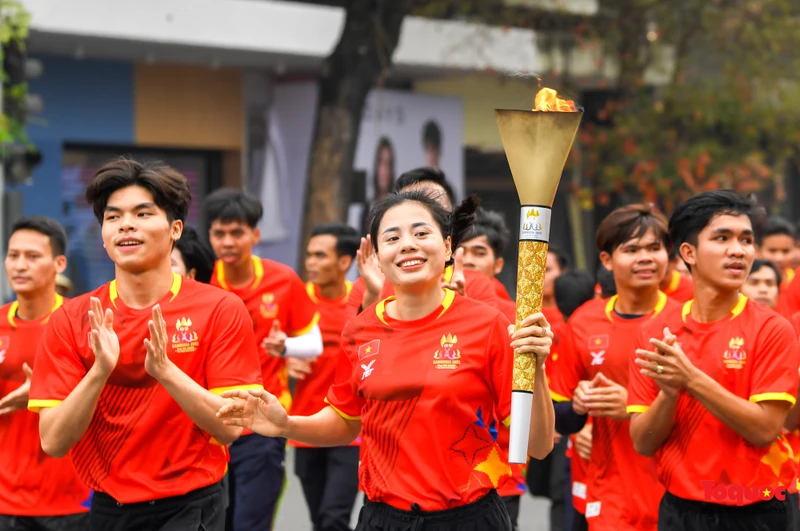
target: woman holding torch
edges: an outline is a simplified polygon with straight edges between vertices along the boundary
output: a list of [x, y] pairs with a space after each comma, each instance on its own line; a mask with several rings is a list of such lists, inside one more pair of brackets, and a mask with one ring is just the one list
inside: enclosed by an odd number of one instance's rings
[[[263, 435], [285, 437], [319, 446], [343, 446], [362, 434], [361, 487], [369, 498], [359, 517], [358, 531], [415, 529], [429, 531], [510, 531], [511, 522], [496, 489], [511, 475], [507, 458], [494, 439], [493, 418], [509, 420], [514, 352], [534, 354], [541, 370], [550, 350], [553, 335], [541, 312], [527, 317], [517, 331], [498, 310], [441, 288], [441, 276], [462, 236], [469, 230], [478, 201], [472, 196], [450, 213], [422, 191], [393, 193], [376, 204], [371, 214], [370, 233], [383, 272], [396, 294], [368, 308], [346, 326], [342, 338], [342, 355], [337, 383], [329, 390], [326, 407], [311, 417], [290, 417], [270, 393], [230, 391], [222, 396], [237, 398], [217, 413], [228, 425], [243, 426]], [[545, 378], [540, 379], [534, 391], [528, 452], [535, 458], [544, 458], [553, 447], [554, 413]]]

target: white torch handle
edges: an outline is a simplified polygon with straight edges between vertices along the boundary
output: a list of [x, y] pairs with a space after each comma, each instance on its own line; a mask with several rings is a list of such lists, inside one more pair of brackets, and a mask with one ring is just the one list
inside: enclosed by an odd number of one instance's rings
[[533, 394], [529, 392], [519, 391], [512, 391], [511, 410], [510, 438], [509, 449], [509, 463], [514, 464], [526, 464], [528, 457], [528, 448], [531, 416], [532, 408]]

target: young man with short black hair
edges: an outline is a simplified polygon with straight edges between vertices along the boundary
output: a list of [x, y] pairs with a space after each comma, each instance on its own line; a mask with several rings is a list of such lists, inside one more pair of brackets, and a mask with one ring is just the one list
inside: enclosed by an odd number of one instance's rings
[[44, 531], [83, 531], [87, 527], [89, 490], [80, 479], [70, 459], [54, 459], [43, 452], [39, 439], [38, 416], [27, 410], [30, 388], [30, 381], [36, 350], [51, 314], [65, 302], [56, 290], [56, 276], [66, 269], [66, 233], [56, 220], [39, 216], [21, 218], [12, 226], [5, 259], [6, 276], [18, 300], [0, 308], [0, 438], [4, 446], [0, 454], [0, 530], [33, 529]]
[[630, 433], [636, 451], [645, 456], [655, 456], [660, 483], [667, 489], [659, 507], [658, 530], [704, 531], [712, 529], [784, 531], [791, 521], [781, 469], [795, 465], [772, 458], [781, 455], [782, 440], [778, 439], [790, 408], [796, 403], [800, 347], [790, 322], [740, 293], [756, 254], [755, 241], [760, 217], [754, 203], [732, 190], [702, 192], [678, 206], [670, 219], [670, 234], [692, 274], [695, 298], [680, 307], [669, 309], [642, 327], [630, 368], [627, 412], [631, 414]]
[[[263, 208], [259, 200], [241, 190], [222, 188], [209, 195], [205, 203], [205, 213], [210, 224], [209, 241], [218, 259], [210, 283], [239, 296], [249, 311], [259, 349], [264, 387], [268, 391], [278, 397], [285, 409], [289, 410], [291, 403], [286, 365], [286, 357], [309, 359], [318, 357], [324, 349], [318, 323], [319, 316], [316, 306], [308, 296], [304, 283], [289, 266], [253, 255], [253, 248], [260, 239], [258, 224], [263, 214]], [[230, 469], [231, 501], [229, 524], [236, 531], [271, 530], [285, 481], [286, 439], [265, 437], [245, 430], [231, 447], [231, 465]]]
[[215, 414], [227, 400], [218, 396], [229, 389], [258, 389], [262, 387], [252, 323], [242, 302], [232, 294], [172, 273], [170, 254], [181, 233], [192, 197], [187, 179], [163, 163], [119, 159], [100, 168], [86, 190], [86, 198], [100, 224], [103, 244], [115, 267], [115, 280], [68, 302], [53, 313], [39, 347], [30, 392], [29, 409], [40, 412], [40, 443], [47, 454], [61, 458], [69, 452], [82, 480], [93, 490], [88, 530], [93, 531], [159, 531], [169, 529], [216, 531], [224, 530], [224, 503], [221, 483], [228, 461], [227, 446], [237, 439], [242, 429], [225, 425]]
[[555, 401], [571, 401], [574, 414], [592, 416], [592, 446], [586, 481], [587, 491], [585, 515], [589, 531], [619, 530], [654, 531], [656, 527], [658, 503], [664, 490], [658, 484], [654, 461], [634, 453], [628, 427], [629, 421], [626, 406], [630, 353], [641, 326], [677, 304], [660, 291], [659, 286], [666, 270], [670, 246], [667, 219], [647, 205], [635, 204], [616, 209], [603, 220], [596, 233], [596, 244], [603, 266], [613, 273], [617, 294], [606, 300], [595, 299], [580, 308], [570, 317], [565, 348], [559, 354], [559, 366], [551, 379], [551, 393]]
[[[289, 374], [297, 378], [290, 415], [312, 415], [324, 408], [328, 389], [334, 384], [341, 350], [340, 343], [342, 332], [348, 321], [347, 302], [352, 286], [346, 278], [360, 244], [360, 238], [355, 229], [339, 222], [314, 226], [307, 248], [305, 264], [309, 280], [306, 286], [308, 295], [318, 306], [320, 315], [319, 324], [323, 339], [324, 349], [322, 355], [312, 362], [288, 358]], [[347, 446], [320, 448], [294, 441], [288, 443], [295, 448], [295, 473], [300, 479], [314, 529], [320, 531], [350, 530], [350, 518], [358, 492], [359, 439]]]

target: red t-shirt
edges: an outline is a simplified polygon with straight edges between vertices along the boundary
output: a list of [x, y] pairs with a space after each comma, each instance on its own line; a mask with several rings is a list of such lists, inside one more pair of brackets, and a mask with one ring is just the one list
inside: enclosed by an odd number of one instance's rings
[[560, 326], [564, 325], [565, 322], [561, 313], [557, 307], [542, 307], [542, 313], [547, 320], [550, 325], [553, 329]]
[[[589, 486], [585, 513], [590, 529], [634, 529], [638, 530], [657, 529], [658, 506], [665, 490], [658, 483], [654, 460], [636, 453], [630, 435], [629, 421], [620, 421], [605, 417], [594, 417], [592, 425], [592, 450], [586, 481]], [[614, 310], [618, 295], [605, 300], [594, 299], [581, 306], [570, 318], [567, 325], [566, 347], [560, 349], [559, 369], [551, 378], [551, 391], [554, 401], [567, 401], [573, 398], [575, 389], [581, 380], [591, 380], [599, 373], [626, 388], [631, 355], [641, 325], [669, 309], [679, 305], [660, 292], [659, 299], [653, 311], [641, 317], [630, 319], [621, 318]]]
[[794, 314], [800, 312], [800, 279], [797, 278], [797, 272], [800, 268], [797, 270], [790, 270], [784, 273], [785, 278], [781, 285], [778, 303], [775, 310], [788, 319], [791, 319]]
[[[575, 447], [575, 441], [576, 435], [571, 435], [569, 439], [567, 451], [566, 455], [570, 460], [571, 489], [573, 506], [578, 513], [585, 515], [587, 495], [588, 490], [586, 482], [589, 461], [582, 458], [578, 453]], [[586, 424], [591, 424], [591, 418], [588, 418]]]
[[[779, 400], [795, 403], [798, 385], [798, 367], [800, 363], [800, 346], [789, 322], [771, 310], [740, 295], [739, 301], [728, 317], [712, 323], [699, 323], [691, 317], [691, 301], [678, 308], [668, 310], [644, 326], [637, 342], [639, 348], [652, 349], [649, 338], [661, 338], [665, 326], [676, 336], [685, 354], [694, 365], [736, 396], [752, 401]], [[785, 474], [781, 469], [788, 466], [790, 475], [794, 466], [783, 458], [782, 439], [778, 439], [769, 448], [760, 448], [750, 444], [707, 410], [683, 389], [679, 395], [673, 428], [668, 438], [655, 455], [660, 481], [670, 493], [681, 498], [727, 505], [737, 505], [737, 499], [709, 499], [705, 489], [716, 485], [742, 487], [768, 487], [772, 491]], [[628, 394], [628, 413], [640, 413], [646, 411], [659, 394], [659, 388], [653, 380], [643, 375], [635, 364], [631, 361]], [[744, 505], [756, 501], [744, 498]]]
[[[120, 344], [120, 357], [98, 400], [95, 413], [84, 436], [71, 450], [72, 460], [83, 481], [93, 490], [106, 493], [121, 503], [133, 503], [181, 495], [220, 481], [227, 469], [228, 450], [196, 425], [166, 390], [144, 371], [146, 351], [143, 341], [150, 336], [148, 325], [153, 310], [128, 308], [117, 295], [116, 282], [112, 281], [89, 293], [72, 300], [53, 313], [37, 352], [28, 409], [55, 407], [68, 396], [83, 379], [94, 362], [94, 355], [88, 341], [90, 327], [87, 317], [91, 297], [99, 297], [102, 307], [113, 309], [115, 330]], [[168, 331], [167, 355], [180, 369], [204, 388], [218, 394], [230, 389], [260, 388], [261, 378], [251, 321], [240, 299], [219, 289], [174, 275], [171, 290], [159, 301]]]
[[512, 301], [512, 299], [504, 285], [495, 277], [491, 277], [491, 281], [495, 290], [496, 296], [502, 300], [508, 301]]
[[[340, 298], [333, 300], [322, 297], [317, 286], [310, 282], [306, 286], [308, 295], [318, 307], [320, 315], [319, 324], [324, 346], [323, 353], [313, 363], [312, 372], [303, 379], [297, 381], [290, 412], [291, 415], [302, 416], [312, 415], [327, 407], [325, 400], [330, 386], [334, 384], [339, 358], [342, 331], [349, 320], [346, 311], [346, 305], [353, 285], [349, 282], [346, 283], [346, 293]], [[296, 447], [313, 447], [304, 443], [290, 440], [289, 444]], [[358, 439], [349, 446], [359, 446]]]
[[[465, 294], [468, 298], [485, 303], [501, 310], [504, 314], [508, 314], [508, 306], [502, 307], [501, 301], [495, 293], [495, 288], [490, 278], [483, 274], [471, 269], [464, 269], [465, 285]], [[352, 318], [359, 314], [366, 289], [364, 280], [360, 277], [354, 282], [347, 308], [348, 315]], [[394, 289], [389, 282], [385, 281], [380, 296], [382, 300], [394, 295]], [[453, 272], [453, 266], [446, 266], [443, 278], [446, 282], [452, 278]]]
[[424, 511], [438, 511], [471, 503], [504, 484], [510, 476], [509, 461], [490, 431], [492, 418], [502, 418], [507, 426], [510, 410], [513, 358], [507, 329], [509, 322], [500, 312], [446, 289], [443, 304], [428, 316], [414, 321], [398, 321], [385, 314], [386, 299], [348, 323], [342, 335], [342, 351], [336, 385], [331, 387], [326, 400], [345, 418], [362, 420], [361, 466], [359, 472], [360, 486], [370, 500], [408, 511], [415, 502]]
[[[318, 321], [319, 317], [316, 306], [309, 297], [304, 284], [295, 272], [287, 266], [270, 260], [252, 256], [255, 276], [247, 287], [232, 287], [225, 281], [223, 263], [218, 260], [210, 283], [236, 294], [243, 300], [252, 320], [261, 363], [264, 388], [277, 398], [288, 411], [291, 405], [292, 398], [289, 390], [285, 359], [268, 354], [261, 346], [265, 338], [269, 336], [274, 319], [278, 319], [282, 331], [290, 337], [300, 336], [309, 332]], [[250, 430], [245, 430], [244, 434], [250, 434]]]
[[694, 298], [693, 282], [691, 278], [681, 274], [673, 269], [669, 285], [662, 291], [669, 297], [679, 303], [684, 303]]
[[[59, 516], [87, 512], [88, 506], [82, 505], [89, 499], [90, 491], [83, 483], [74, 468], [71, 458], [55, 459], [44, 453], [40, 444], [38, 416], [33, 412], [23, 410], [0, 416], [0, 439], [5, 447], [0, 454], [0, 514], [20, 516]], [[0, 308], [0, 399], [23, 385], [26, 379], [23, 369], [23, 362], [33, 368], [36, 350], [51, 314], [36, 320], [27, 321], [16, 319], [18, 303], [14, 302]], [[57, 294], [53, 311], [60, 307], [65, 300]]]

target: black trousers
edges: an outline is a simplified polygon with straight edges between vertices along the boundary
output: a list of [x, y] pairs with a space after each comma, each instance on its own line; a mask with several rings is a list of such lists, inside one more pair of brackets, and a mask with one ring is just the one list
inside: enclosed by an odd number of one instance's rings
[[787, 527], [787, 531], [800, 531], [800, 494], [796, 493], [792, 493], [787, 498], [787, 502], [789, 506], [789, 510], [792, 515], [791, 521]]
[[313, 531], [351, 531], [350, 519], [358, 492], [359, 447], [315, 448], [295, 448], [295, 473], [300, 479], [313, 526]]
[[89, 512], [71, 515], [42, 517], [13, 516], [7, 515], [0, 515], [0, 531], [86, 531], [89, 518]]
[[254, 433], [239, 437], [230, 447], [229, 482], [229, 504], [226, 520], [228, 529], [234, 531], [271, 531], [285, 484], [285, 461], [286, 439], [266, 437]]
[[423, 512], [416, 506], [414, 511], [402, 511], [382, 503], [367, 502], [361, 510], [356, 531], [511, 531], [511, 523], [508, 513], [502, 500], [496, 491], [492, 490], [484, 497], [468, 505], [441, 511]]
[[510, 520], [512, 525], [512, 531], [518, 531], [518, 520], [520, 508], [521, 495], [519, 496], [507, 496], [501, 498], [504, 504], [509, 515]]
[[569, 480], [567, 476], [567, 463], [566, 452], [568, 437], [564, 436], [554, 447], [545, 459], [541, 460], [530, 458], [526, 476], [526, 482], [531, 496], [551, 499], [550, 514], [550, 531], [567, 531], [566, 522], [566, 496]]
[[743, 506], [729, 506], [712, 503], [681, 499], [667, 492], [659, 505], [658, 531], [705, 531], [714, 530], [737, 531], [786, 531], [791, 524], [791, 515], [787, 502], [776, 498]]
[[121, 504], [105, 493], [94, 493], [91, 504], [88, 531], [225, 531], [225, 513], [223, 493], [221, 482], [188, 493], [184, 495], [146, 502], [130, 504]]

